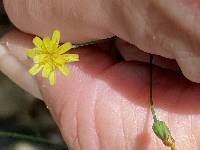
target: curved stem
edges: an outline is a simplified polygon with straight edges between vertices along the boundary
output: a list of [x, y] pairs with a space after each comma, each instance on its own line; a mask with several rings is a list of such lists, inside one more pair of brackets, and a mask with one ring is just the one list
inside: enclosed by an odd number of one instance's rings
[[36, 137], [28, 135], [26, 135], [18, 133], [14, 133], [10, 132], [0, 131], [0, 137], [8, 138], [12, 138], [16, 139], [29, 141], [34, 143], [47, 145], [53, 147], [51, 148], [56, 148], [60, 150], [65, 150], [68, 148], [65, 145], [53, 143], [50, 141], [46, 139], [40, 137]]
[[116, 38], [116, 36], [113, 37], [104, 39], [95, 40], [87, 42], [79, 43], [75, 43], [73, 44], [73, 48], [79, 48], [80, 47], [92, 45], [105, 42], [108, 41], [117, 39]]

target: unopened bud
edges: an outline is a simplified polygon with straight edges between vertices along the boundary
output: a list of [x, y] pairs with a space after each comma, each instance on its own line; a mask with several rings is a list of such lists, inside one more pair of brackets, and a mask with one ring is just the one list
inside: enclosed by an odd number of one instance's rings
[[152, 128], [157, 137], [161, 139], [164, 145], [165, 145], [171, 148], [171, 150], [176, 150], [175, 145], [175, 141], [171, 135], [169, 128], [166, 126], [165, 122], [157, 120], [157, 121], [154, 122]]

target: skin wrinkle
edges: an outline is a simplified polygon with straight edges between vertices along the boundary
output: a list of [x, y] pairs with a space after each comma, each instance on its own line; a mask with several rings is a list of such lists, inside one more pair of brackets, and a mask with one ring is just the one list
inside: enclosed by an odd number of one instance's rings
[[120, 142], [122, 146], [120, 147], [124, 147], [120, 149], [122, 149], [126, 148], [126, 143], [125, 138], [126, 140], [124, 130], [123, 118], [121, 113], [121, 109], [122, 105], [121, 97], [117, 98], [119, 99], [118, 105], [119, 107], [118, 111], [119, 115], [119, 121], [120, 129], [119, 127], [117, 131], [118, 133], [115, 139], [116, 139], [115, 142], [116, 140], [115, 144], [116, 142], [115, 149], [119, 149], [118, 145], [117, 147], [118, 142], [117, 137], [118, 139], [118, 136], [122, 138], [119, 138], [123, 140], [120, 140]]
[[101, 144], [102, 146], [101, 137], [100, 135], [102, 135], [98, 133], [100, 132], [99, 129], [97, 121], [97, 112], [98, 114], [97, 109], [97, 94], [96, 96], [95, 107], [94, 109], [95, 113], [94, 111], [95, 117], [95, 123], [96, 133], [98, 137], [99, 149], [99, 150], [103, 149], [102, 148]]
[[187, 134], [180, 136], [178, 136], [181, 140], [180, 139], [181, 143], [184, 143], [184, 142], [187, 144], [183, 145], [183, 144], [181, 146], [183, 149], [184, 147], [188, 149], [189, 148], [193, 147], [192, 144], [193, 146], [193, 142], [190, 147], [190, 142], [191, 138], [190, 134], [188, 134], [190, 130], [189, 123], [190, 125], [189, 119], [189, 115], [185, 116], [185, 118], [183, 119], [183, 123], [179, 122], [181, 123], [180, 127], [184, 134], [185, 133]]
[[[76, 101], [76, 105], [75, 109], [76, 107], [75, 113], [76, 127], [75, 126], [76, 130], [75, 132], [76, 134], [73, 144], [76, 140], [78, 144], [79, 145], [75, 145], [79, 147], [77, 148], [81, 150], [81, 146], [78, 133], [79, 128], [78, 125], [78, 108], [77, 110], [78, 106], [78, 101]], [[79, 92], [77, 93], [80, 93], [80, 89], [79, 87]], [[79, 97], [78, 94], [77, 97]], [[64, 116], [64, 115], [63, 114], [63, 116]]]
[[199, 135], [198, 135], [194, 133], [198, 133], [194, 130], [197, 128], [195, 128], [197, 124], [195, 119], [194, 116], [193, 114], [193, 120], [192, 118], [193, 122], [192, 121], [194, 128], [192, 128], [193, 130], [194, 136], [195, 134], [197, 144], [197, 148], [200, 149]]
[[[119, 65], [119, 63], [118, 63], [113, 66], [111, 67], [115, 67], [115, 65]], [[109, 68], [109, 70], [110, 70], [110, 69]], [[104, 73], [105, 75], [105, 72]], [[124, 130], [124, 127], [123, 128]]]
[[[137, 119], [135, 119], [136, 130], [136, 135], [138, 135], [139, 134], [138, 129], [139, 125]], [[135, 108], [133, 105], [134, 109], [133, 111], [134, 117], [135, 118], [136, 118], [136, 108], [139, 106], [135, 106]], [[132, 146], [134, 149], [133, 145], [133, 141], [132, 144]]]
[[[76, 115], [75, 119], [76, 117], [77, 127], [76, 125], [77, 131], [77, 140], [80, 150], [82, 149], [82, 147], [80, 141], [80, 136], [79, 127], [80, 127], [79, 123], [78, 114], [78, 109], [77, 110], [76, 108], [76, 114], [74, 115]], [[77, 105], [77, 109], [78, 107], [79, 105], [79, 100], [77, 100], [77, 104], [76, 102]]]
[[[61, 134], [62, 132], [63, 134], [62, 129], [65, 129], [65, 125], [62, 125], [66, 123], [62, 123], [65, 121], [63, 116], [65, 115], [64, 109], [65, 110], [63, 106], [66, 106], [67, 105], [67, 101], [64, 100], [62, 105], [60, 105], [61, 107], [57, 109], [59, 110], [56, 114], [55, 110], [52, 109], [54, 105], [53, 104], [51, 100], [52, 99], [53, 99], [55, 98], [50, 95], [52, 94], [48, 95], [48, 98], [46, 95], [46, 90], [47, 90], [45, 86], [45, 88], [42, 86], [39, 87], [42, 89], [42, 93], [45, 95], [44, 99], [45, 97], [45, 102], [49, 107], [51, 113], [57, 124], [60, 128], [61, 130]], [[65, 137], [65, 135], [63, 135], [64, 139], [67, 144], [70, 143], [71, 145], [71, 141], [74, 141], [70, 139], [73, 138], [73, 135], [68, 136], [68, 138]], [[61, 97], [57, 97], [58, 100], [60, 101], [62, 98]], [[45, 81], [42, 81], [39, 83], [43, 82]], [[59, 96], [61, 96], [60, 94]], [[69, 146], [71, 146], [70, 144]], [[76, 131], [75, 132], [76, 134]], [[76, 137], [75, 138], [76, 140]]]
[[[73, 104], [74, 102], [76, 106], [74, 107], [76, 108], [75, 113], [75, 117], [74, 115], [75, 121], [74, 119], [75, 128], [73, 128], [77, 130], [74, 131], [75, 135], [73, 138], [72, 135], [70, 140], [69, 138], [69, 142], [72, 147], [74, 147], [74, 146], [78, 149], [80, 149], [80, 145], [78, 135], [77, 136], [78, 132], [78, 126], [77, 111], [78, 111], [77, 108], [78, 103], [77, 105], [77, 103], [80, 96], [79, 95], [81, 94], [79, 94], [81, 90], [81, 87], [77, 88], [76, 88], [78, 95], [77, 93], [75, 98], [74, 96], [74, 100]], [[62, 106], [58, 109], [61, 111], [58, 112], [56, 116], [57, 116], [56, 120], [60, 120], [58, 121], [59, 123], [59, 127], [62, 129], [66, 128], [65, 127], [65, 116], [64, 118], [66, 111], [65, 113], [65, 108], [67, 107], [65, 107], [68, 103], [67, 98], [62, 105], [59, 106]], [[65, 139], [67, 139], [71, 136], [67, 136], [69, 137]], [[67, 140], [66, 142], [68, 143]]]
[[[122, 113], [122, 106], [124, 105], [120, 105], [120, 121], [122, 128], [123, 133], [122, 131], [123, 136], [122, 134], [124, 141], [123, 141], [125, 149], [128, 150], [128, 147], [126, 141], [129, 141], [126, 139], [126, 135], [125, 131], [124, 127], [125, 129], [124, 121]], [[121, 103], [123, 102], [122, 100]]]
[[[68, 103], [68, 101], [67, 100], [63, 100], [63, 103], [61, 105], [60, 110], [57, 115], [58, 117], [57, 116], [58, 120], [62, 120], [62, 116], [64, 116], [65, 112], [66, 111], [64, 111], [66, 106]], [[61, 124], [58, 125], [62, 126], [62, 123], [61, 122], [63, 121], [57, 121], [61, 123]], [[79, 90], [78, 89], [78, 91], [79, 91]], [[78, 98], [78, 95], [77, 96]], [[76, 98], [75, 97], [75, 99], [76, 99]], [[76, 101], [75, 100], [75, 102], [76, 102]]]
[[195, 143], [193, 144], [194, 146], [192, 147], [196, 147], [195, 150], [197, 148], [197, 144], [196, 143], [195, 138], [192, 131], [192, 116], [190, 114], [189, 119], [188, 123], [189, 121], [188, 127], [189, 125], [189, 132], [191, 133], [190, 140], [191, 143]]
[[[134, 114], [136, 125], [136, 135], [139, 135], [139, 131], [138, 130], [139, 126], [137, 125], [139, 125], [137, 119], [137, 115], [136, 114], [137, 110], [136, 112], [138, 105], [137, 107], [136, 105], [133, 112], [135, 112]], [[136, 147], [137, 149], [137, 146], [134, 145], [134, 149]]]
[[[119, 110], [119, 106], [117, 101], [116, 104], [113, 100], [115, 93], [112, 94], [114, 95], [109, 94], [109, 97], [107, 94], [107, 98], [104, 100], [100, 100], [98, 104], [100, 108], [107, 103], [105, 102], [108, 101], [109, 101], [108, 108], [106, 105], [105, 108], [105, 113], [109, 113], [109, 114], [108, 114], [104, 116], [101, 116], [102, 114], [102, 112], [98, 112], [97, 117], [103, 121], [101, 122], [104, 122], [103, 128], [99, 125], [99, 129], [101, 130], [100, 136], [103, 144], [101, 145], [104, 145], [102, 149], [109, 149], [114, 148], [112, 149], [117, 149], [121, 148], [122, 145], [121, 140], [121, 127], [119, 123], [119, 118], [115, 118], [116, 114], [118, 117]], [[111, 134], [109, 135], [102, 129], [106, 127], [104, 120], [107, 124], [108, 123], [109, 128], [105, 130], [111, 131], [110, 132]], [[105, 95], [106, 93], [110, 93], [110, 87], [106, 88], [104, 82], [103, 84], [104, 86], [101, 88], [105, 88], [108, 89], [101, 94]], [[108, 119], [113, 117], [114, 118], [113, 122]], [[110, 108], [112, 104], [113, 103], [114, 103], [113, 105], [114, 109]], [[104, 140], [104, 138], [109, 138], [106, 140]], [[108, 146], [110, 140], [111, 144], [109, 145]], [[111, 114], [111, 116], [109, 115], [110, 114]], [[111, 128], [110, 130], [108, 129]], [[116, 146], [118, 145], [119, 147]], [[102, 117], [102, 119], [100, 118]], [[113, 127], [112, 125], [113, 123]], [[116, 126], [116, 130], [115, 128]], [[106, 85], [107, 87], [107, 84]]]
[[[83, 150], [86, 146], [88, 150], [89, 149], [93, 149], [98, 150], [99, 148], [99, 144], [100, 146], [98, 139], [99, 141], [98, 137], [99, 138], [97, 134], [95, 126], [96, 126], [95, 117], [95, 107], [97, 99], [97, 97], [98, 81], [94, 80], [95, 81], [91, 81], [95, 83], [93, 83], [89, 82], [92, 84], [92, 88], [90, 92], [94, 94], [93, 96], [92, 94], [91, 100], [88, 100], [86, 96], [86, 100], [87, 99], [85, 103], [89, 103], [89, 108], [85, 111], [89, 110], [90, 111], [85, 114], [86, 115], [90, 116], [90, 117], [83, 120], [82, 118], [82, 122], [83, 123], [88, 122], [85, 124], [89, 123], [89, 126], [85, 127], [90, 129], [89, 134], [89, 136], [93, 135], [92, 139], [88, 139], [91, 140], [91, 143], [88, 144], [94, 144], [92, 145], [86, 145], [82, 146]], [[84, 140], [85, 136], [82, 136], [80, 139], [81, 143], [82, 143], [86, 142]], [[83, 109], [79, 108], [79, 113], [81, 113], [82, 114], [85, 109], [81, 110]], [[81, 107], [84, 107], [82, 103], [82, 106], [80, 103]], [[84, 99], [82, 96], [83, 100], [85, 100], [85, 96]], [[91, 101], [92, 102], [87, 102], [87, 101]], [[88, 134], [88, 132], [85, 133]], [[80, 133], [82, 132], [81, 130]], [[78, 117], [80, 118], [80, 116]], [[90, 119], [91, 117], [91, 121]], [[78, 119], [80, 120], [81, 120], [81, 119]], [[94, 86], [96, 87], [93, 87]], [[83, 128], [82, 129], [83, 131]]]
[[[95, 102], [95, 109], [94, 107], [95, 113], [94, 111], [95, 117], [95, 123], [96, 133], [98, 137], [99, 149], [99, 150], [103, 149], [102, 148], [101, 144], [102, 145], [101, 141], [101, 137], [100, 136], [98, 127], [96, 113], [97, 115], [97, 100]], [[97, 96], [95, 97], [97, 98]]]
[[[137, 106], [135, 106], [131, 103], [130, 102], [132, 112], [131, 110], [131, 112], [133, 120], [133, 124], [135, 124], [136, 130], [135, 128], [136, 133], [134, 134], [138, 135], [138, 123], [136, 117], [136, 111], [135, 111]], [[128, 133], [130, 133], [131, 129], [130, 131], [130, 127], [129, 129], [127, 135], [129, 137], [130, 147], [133, 148], [134, 148], [134, 142], [132, 136], [131, 137]], [[134, 119], [135, 117], [135, 121]]]
[[[200, 146], [198, 140], [198, 136], [194, 133], [196, 133], [195, 128], [196, 122], [194, 121], [197, 121], [193, 118], [194, 116], [195, 115], [191, 115], [191, 125], [192, 123], [191, 128], [192, 131], [191, 132], [193, 133], [197, 147], [198, 150], [200, 149]], [[194, 129], [194, 130], [193, 131], [193, 129]]]
[[[76, 106], [75, 109], [76, 107], [75, 113], [76, 127], [75, 126], [76, 130], [76, 132], [75, 130], [76, 135], [74, 139], [74, 140], [73, 144], [76, 140], [78, 144], [79, 145], [75, 145], [79, 147], [77, 148], [81, 150], [81, 146], [79, 138], [79, 134], [78, 130], [79, 132], [78, 121], [78, 108], [77, 110], [78, 106], [78, 99], [76, 102]], [[77, 93], [80, 93], [81, 89], [80, 91], [81, 88], [79, 88], [79, 92]], [[77, 97], [80, 97], [78, 95], [80, 94], [77, 94]], [[64, 116], [64, 115], [63, 114], [63, 116]], [[64, 123], [63, 122], [63, 124], [64, 124]]]
[[[138, 135], [139, 134], [138, 129], [139, 126], [137, 125], [139, 125], [137, 121], [136, 112], [136, 107], [138, 106], [134, 106], [131, 102], [128, 101], [128, 102], [127, 106], [128, 104], [130, 108], [131, 106], [131, 116], [133, 117], [130, 117], [134, 119], [130, 121], [133, 121], [132, 125], [136, 127], [135, 131], [136, 133], [134, 134]], [[134, 143], [135, 145], [135, 143], [132, 136], [128, 134], [132, 132], [131, 127], [127, 129], [127, 132], [125, 132], [125, 135], [127, 135], [127, 142], [126, 146], [130, 149], [135, 149]]]
[[98, 144], [97, 142], [97, 144], [98, 150], [102, 150], [101, 149], [100, 138], [99, 140], [100, 137], [98, 133], [98, 130], [96, 120], [96, 106], [97, 102], [96, 104], [97, 98], [97, 93], [98, 89], [97, 91], [98, 87], [98, 83], [96, 82], [94, 97], [93, 96], [94, 104], [93, 115], [94, 121], [94, 125], [96, 133], [95, 132], [97, 139]]
[[[99, 74], [96, 76], [101, 76], [99, 75], [104, 74], [102, 73], [109, 69], [112, 65], [116, 63], [115, 61], [113, 62], [111, 62], [102, 68], [101, 67], [101, 71], [100, 69], [97, 73], [94, 74]], [[80, 139], [79, 135], [78, 137], [78, 141]], [[100, 144], [98, 145], [101, 145], [101, 143], [99, 141]], [[92, 75], [91, 77], [93, 78]], [[79, 133], [78, 130], [77, 132]], [[79, 91], [79, 93], [80, 93], [80, 92]], [[77, 118], [77, 120], [78, 120], [78, 119]], [[99, 136], [98, 135], [98, 137], [99, 137]], [[79, 141], [79, 143], [80, 143], [80, 142]]]
[[191, 145], [193, 146], [190, 146], [193, 148], [191, 149], [196, 149], [196, 145], [194, 144], [196, 144], [193, 137], [193, 133], [190, 131], [192, 131], [191, 128], [192, 127], [191, 124], [191, 115], [189, 115], [188, 118], [188, 123], [189, 121], [188, 126], [188, 132], [191, 133], [188, 137], [189, 139], [189, 143], [195, 143]]
[[197, 138], [193, 132], [192, 128], [193, 130], [193, 123], [192, 118], [193, 120], [192, 115], [190, 115], [190, 128], [191, 126], [190, 130], [192, 137], [191, 143], [195, 142], [195, 148], [198, 149], [199, 149], [197, 142]]

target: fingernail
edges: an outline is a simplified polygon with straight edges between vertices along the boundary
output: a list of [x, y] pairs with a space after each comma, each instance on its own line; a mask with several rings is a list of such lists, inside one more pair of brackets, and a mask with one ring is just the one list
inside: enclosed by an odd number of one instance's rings
[[196, 56], [191, 56], [193, 57], [178, 58], [177, 61], [184, 75], [190, 80], [194, 82], [200, 83], [200, 57]]
[[40, 99], [42, 99], [42, 97], [36, 82], [28, 73], [26, 67], [10, 53], [8, 48], [6, 42], [0, 41], [0, 70], [12, 80], [21, 87], [34, 96]]

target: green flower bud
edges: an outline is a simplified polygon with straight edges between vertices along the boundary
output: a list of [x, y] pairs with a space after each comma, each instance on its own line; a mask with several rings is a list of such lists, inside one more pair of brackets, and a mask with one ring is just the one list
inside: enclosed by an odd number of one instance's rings
[[169, 128], [166, 126], [165, 122], [157, 120], [153, 123], [153, 124], [152, 128], [157, 137], [161, 139], [163, 143], [164, 144], [169, 147], [172, 149], [170, 150], [176, 150], [175, 145], [175, 141], [171, 135]]

